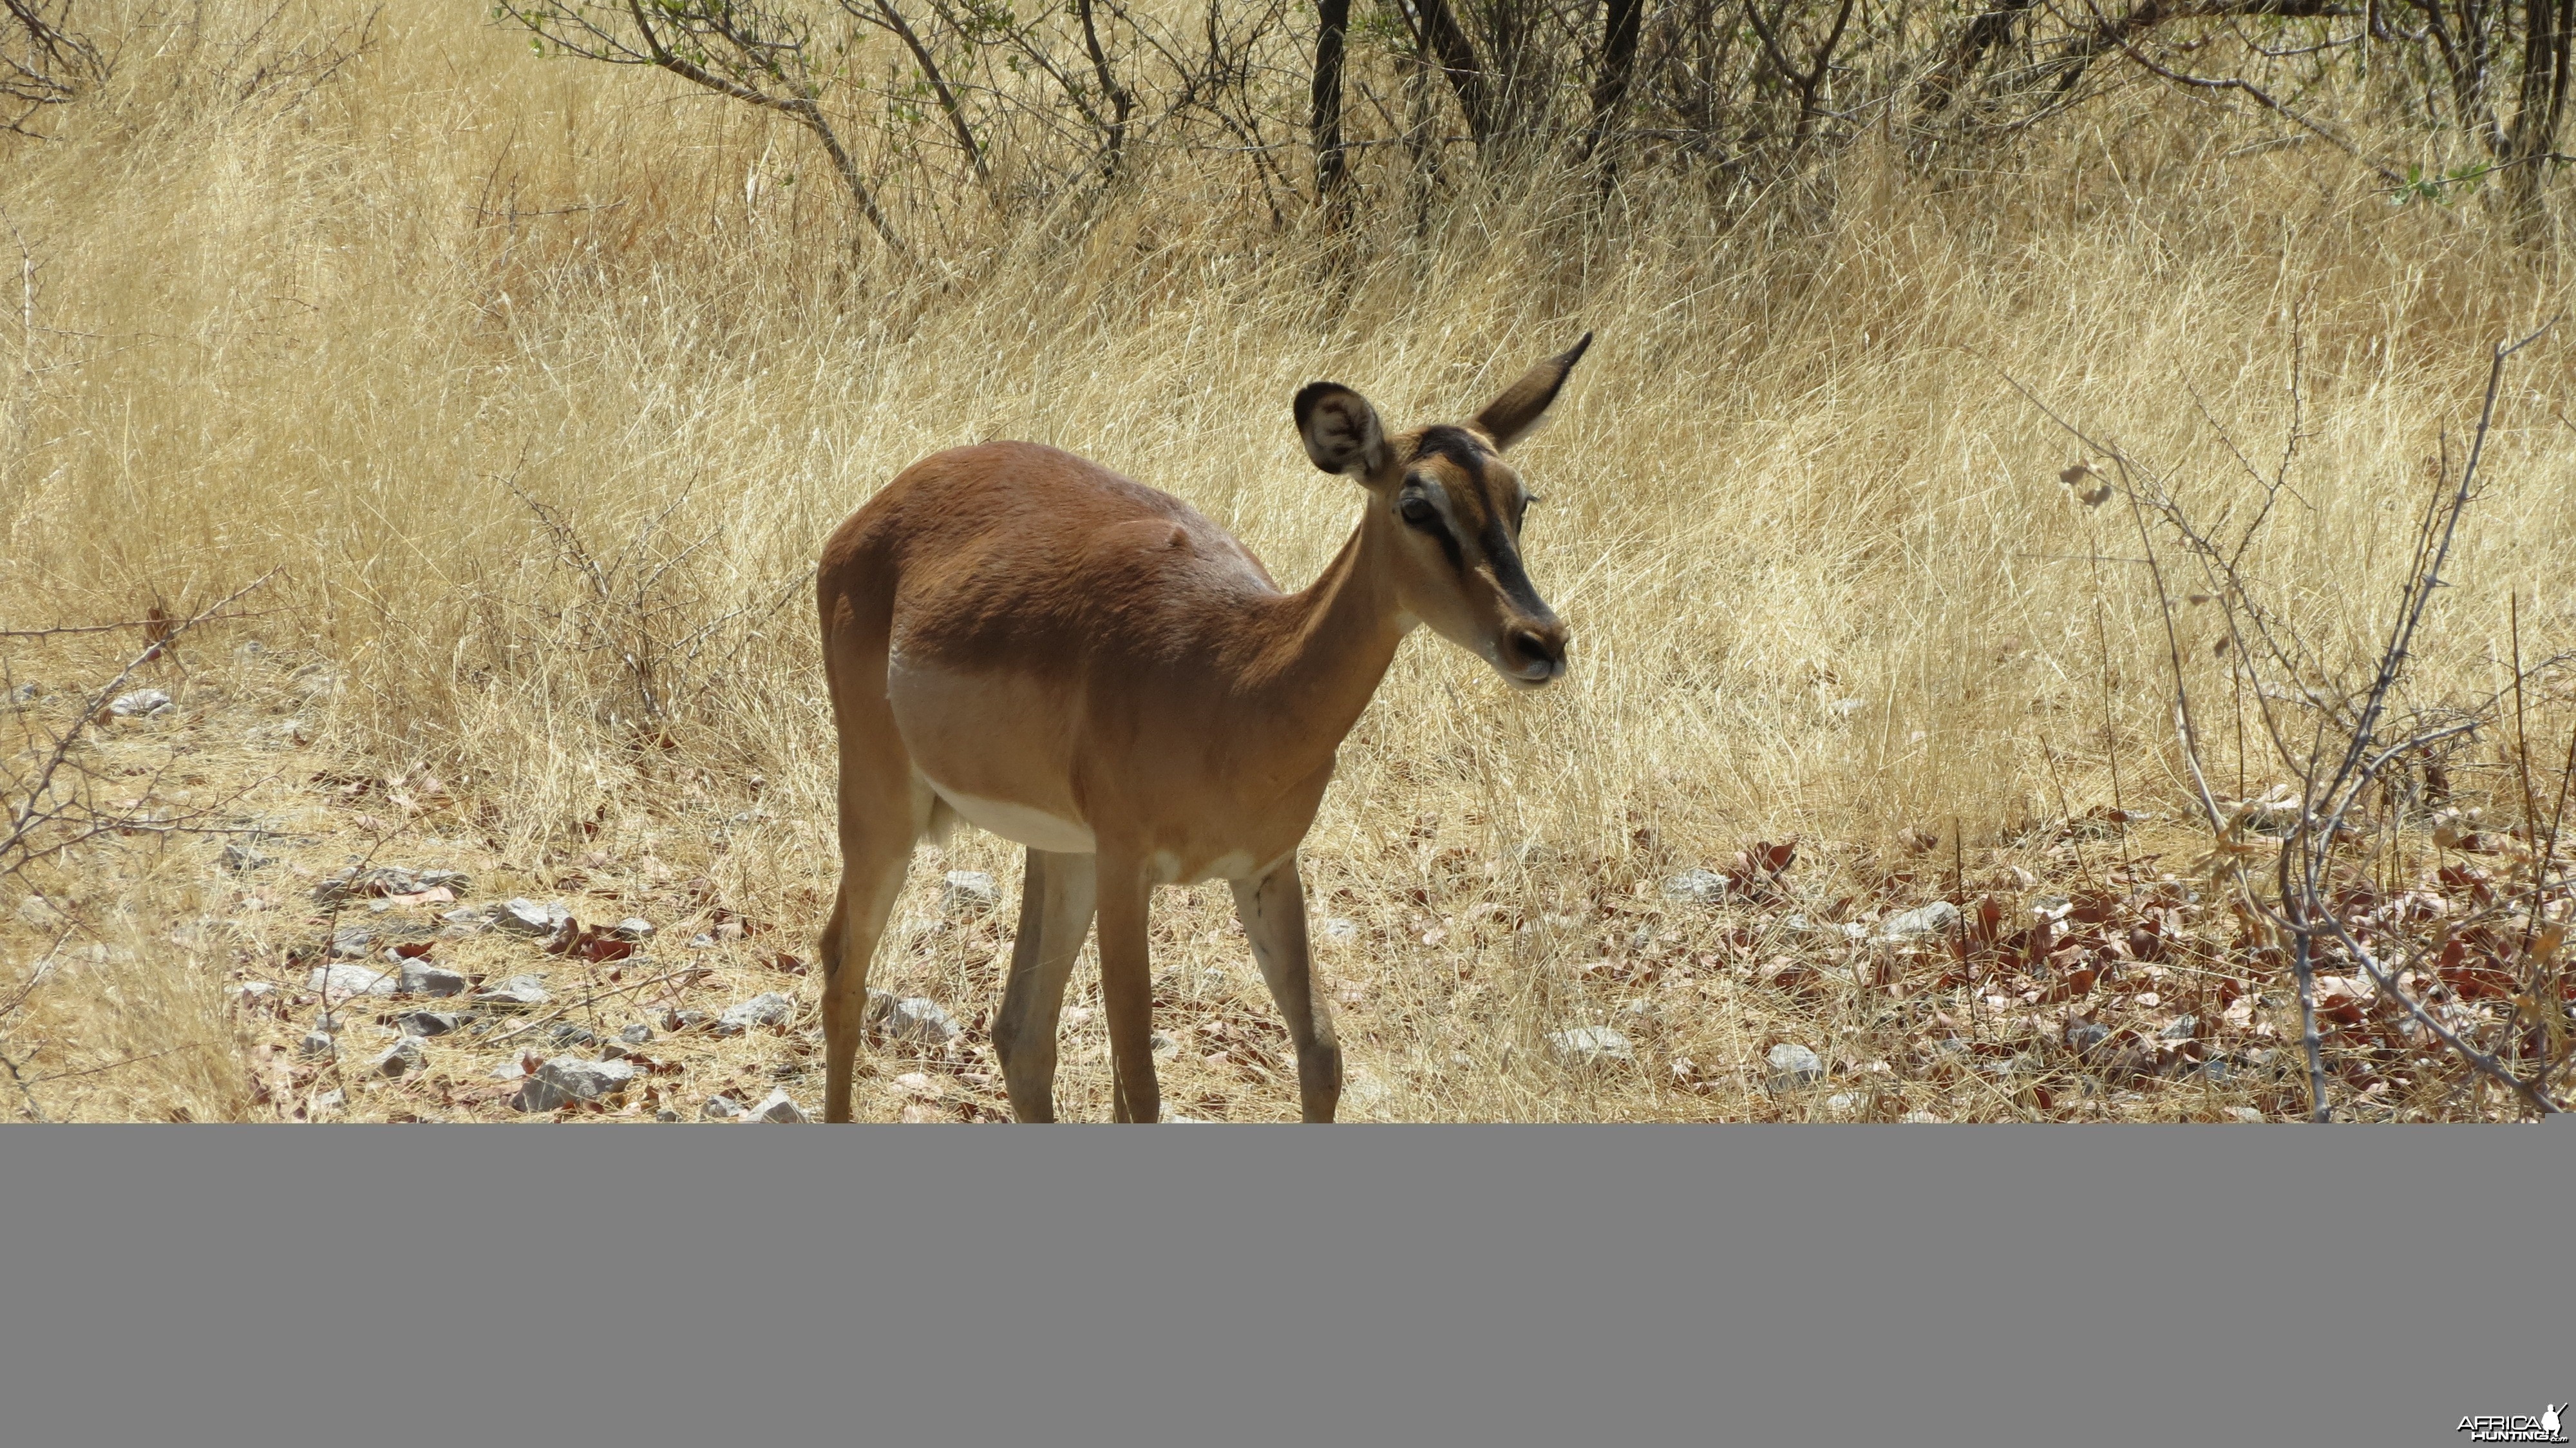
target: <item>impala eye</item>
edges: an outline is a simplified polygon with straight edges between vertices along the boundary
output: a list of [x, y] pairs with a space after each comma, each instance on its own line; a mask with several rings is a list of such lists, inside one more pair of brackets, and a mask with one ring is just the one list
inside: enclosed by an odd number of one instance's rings
[[1437, 509], [1425, 498], [1419, 495], [1409, 495], [1399, 501], [1399, 513], [1405, 522], [1418, 528], [1428, 528], [1436, 524], [1438, 517]]

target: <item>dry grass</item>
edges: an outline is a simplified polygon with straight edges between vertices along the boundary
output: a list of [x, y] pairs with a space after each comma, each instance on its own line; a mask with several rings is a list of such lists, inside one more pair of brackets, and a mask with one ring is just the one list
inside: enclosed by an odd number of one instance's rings
[[[211, 842], [85, 852], [49, 888], [77, 929], [0, 900], [0, 990], [57, 960], [4, 1039], [27, 1074], [109, 1068], [29, 1088], [53, 1118], [292, 1115], [328, 1075], [252, 1095], [254, 1046], [294, 1040], [307, 1019], [244, 1018], [221, 985], [297, 978], [285, 951], [324, 928], [289, 869], [336, 870], [346, 856], [469, 869], [482, 896], [595, 893], [682, 936], [727, 909], [776, 933], [718, 948], [678, 1009], [806, 983], [762, 962], [807, 949], [833, 878], [828, 735], [803, 576], [827, 530], [901, 466], [938, 447], [1004, 435], [1061, 444], [1189, 499], [1301, 584], [1346, 535], [1357, 498], [1302, 462], [1285, 399], [1312, 376], [1356, 384], [1396, 421], [1458, 414], [1586, 327], [1601, 338], [1522, 467], [1548, 501], [1530, 523], [1532, 572], [1577, 636], [1570, 678], [1531, 698], [1425, 633], [1409, 644], [1356, 732], [1308, 849], [1311, 896], [1360, 934], [1322, 949], [1358, 1078], [1346, 1114], [1397, 1119], [1696, 1119], [1819, 1115], [2222, 1117], [2275, 1087], [2103, 1079], [2058, 1060], [2052, 1097], [1913, 1053], [1935, 1036], [1985, 1037], [1963, 994], [1897, 997], [1835, 975], [1797, 995], [1765, 984], [1764, 961], [1842, 962], [1769, 909], [1679, 906], [1656, 882], [1764, 839], [1808, 841], [1788, 883], [1817, 921], [1916, 904], [1960, 878], [2032, 896], [2138, 855], [2186, 856], [2157, 622], [2116, 510], [2087, 511], [2055, 479], [2077, 451], [2008, 381], [2179, 474], [2213, 509], [2246, 491], [2212, 418], [2265, 467], [2300, 420], [2297, 510], [2250, 561], [2305, 629], [2358, 652], [2382, 629], [2429, 462], [2473, 415], [2488, 342], [2548, 318], [2567, 295], [2559, 253], [2518, 249], [2474, 208], [2395, 207], [2337, 153], [2293, 144], [2244, 153], [2245, 124], [2146, 99], [1983, 175], [1927, 178], [1865, 147], [1768, 220], [1722, 229], [1670, 196], [1603, 223], [1544, 181], [1472, 189], [1419, 235], [1372, 236], [1346, 270], [1239, 199], [1150, 186], [1053, 234], [980, 223], [947, 267], [897, 277], [856, 253], [798, 138], [649, 76], [529, 58], [520, 40], [419, 0], [387, 5], [363, 54], [329, 69], [355, 8], [311, 0], [254, 35], [254, 10], [214, 4], [197, 40], [142, 12], [113, 84], [51, 142], [14, 151], [0, 198], [28, 258], [0, 418], [0, 619], [89, 621], [208, 600], [279, 564], [260, 617], [213, 631], [187, 660], [180, 721], [110, 737], [105, 758], [181, 748], [196, 791], [237, 791], [287, 863], [251, 882], [213, 870]], [[2523, 596], [2526, 655], [2576, 646], [2576, 453], [2563, 334], [2527, 354], [2412, 692], [2423, 700], [2482, 698], [2498, 686], [2508, 592]], [[1167, 892], [1157, 919], [1169, 1101], [1192, 1116], [1287, 1118], [1294, 1091], [1259, 1068], [1279, 1037], [1215, 888]], [[879, 962], [877, 983], [973, 1017], [993, 1004], [1012, 906], [926, 932]], [[670, 1047], [675, 1103], [820, 1056], [792, 1032]], [[1543, 1034], [1647, 1002], [1633, 1067], [1575, 1073], [1550, 1062]], [[970, 831], [925, 857], [902, 914], [931, 919], [941, 869], [1016, 874], [1015, 851]], [[5, 642], [10, 677], [65, 686], [114, 671], [93, 644]], [[1074, 1027], [1060, 1092], [1068, 1116], [1107, 1114], [1097, 1019]], [[1781, 1040], [1814, 1046], [1849, 1084], [1777, 1096], [1762, 1088], [1763, 1050]], [[357, 1115], [498, 1113], [418, 1083], [355, 1098]], [[2063, 823], [2113, 799], [2170, 821], [2095, 840]], [[2400, 1109], [2445, 1117], [2482, 1111], [2445, 1076]], [[478, 1041], [431, 1051], [451, 1085], [505, 1054]], [[446, 794], [388, 806], [384, 780], [427, 770]], [[254, 748], [244, 731], [291, 716], [310, 743]], [[888, 1117], [908, 1098], [885, 1057], [866, 1100]], [[999, 1094], [943, 1073], [941, 1113]], [[2534, 739], [2565, 737], [2564, 692], [2542, 701]], [[1940, 837], [1909, 866], [1902, 831]], [[377, 779], [361, 799], [319, 774]]]

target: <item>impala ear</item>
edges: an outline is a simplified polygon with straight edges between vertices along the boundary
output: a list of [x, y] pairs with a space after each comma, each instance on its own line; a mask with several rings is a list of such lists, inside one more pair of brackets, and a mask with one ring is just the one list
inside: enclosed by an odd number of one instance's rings
[[1493, 440], [1497, 449], [1506, 449], [1535, 430], [1544, 417], [1576, 362], [1584, 355], [1593, 338], [1588, 331], [1570, 350], [1534, 366], [1476, 416], [1476, 426]]
[[1356, 391], [1332, 382], [1312, 382], [1297, 392], [1293, 405], [1295, 421], [1309, 457], [1322, 472], [1341, 474], [1357, 471], [1363, 478], [1375, 473], [1387, 460], [1388, 450], [1380, 422], [1371, 404]]

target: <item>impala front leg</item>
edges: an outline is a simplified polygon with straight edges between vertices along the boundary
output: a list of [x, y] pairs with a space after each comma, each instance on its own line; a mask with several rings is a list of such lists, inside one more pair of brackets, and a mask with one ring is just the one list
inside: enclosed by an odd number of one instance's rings
[[1341, 1055], [1327, 1009], [1314, 992], [1303, 890], [1296, 858], [1293, 854], [1263, 878], [1231, 882], [1241, 920], [1258, 965], [1289, 1032], [1296, 1051], [1303, 1120], [1326, 1123], [1334, 1120], [1342, 1079]]
[[1097, 923], [1103, 999], [1114, 1077], [1113, 1121], [1160, 1122], [1160, 1097], [1151, 1045], [1151, 981], [1147, 923], [1152, 888], [1140, 860], [1115, 858], [1105, 853], [1097, 857]]

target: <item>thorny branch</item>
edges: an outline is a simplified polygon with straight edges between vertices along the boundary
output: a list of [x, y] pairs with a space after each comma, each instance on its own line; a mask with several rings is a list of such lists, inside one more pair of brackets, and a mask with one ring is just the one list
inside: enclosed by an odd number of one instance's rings
[[[2297, 438], [2285, 449], [2281, 468], [2269, 479], [2246, 467], [2266, 496], [2256, 520], [2232, 548], [2194, 522], [2170, 488], [2111, 441], [2088, 435], [2012, 379], [2006, 379], [2054, 422], [2111, 464], [2141, 544], [2165, 635], [2175, 729], [2201, 816], [2213, 834], [2212, 872], [2227, 877], [2244, 905], [2288, 945], [2298, 990], [2313, 1120], [2330, 1119], [2317, 1009], [2316, 965], [2327, 947], [2356, 963], [2381, 996], [2460, 1061], [2542, 1116], [2565, 1110], [2550, 1090], [2565, 1008], [2556, 985], [2541, 980], [2535, 955], [2569, 778], [2576, 777], [2576, 738], [2543, 844], [2535, 797], [2526, 798], [2523, 838], [2529, 843], [2533, 887], [2521, 954], [2532, 965], [2532, 987], [2515, 1000], [2505, 1026], [2527, 1013], [2541, 1026], [2538, 1069], [2523, 1076], [2425, 1000], [2448, 989], [2429, 963], [2409, 981], [2354, 926], [2330, 889], [2338, 848], [2358, 833], [2354, 812], [2391, 766], [2482, 727], [2537, 672], [2568, 662], [2563, 654], [2526, 669], [2516, 652], [2511, 683], [2461, 718], [2389, 731], [2389, 715], [2435, 593], [2450, 584], [2444, 575], [2462, 518], [2475, 500], [2506, 364], [2554, 325], [2493, 349], [2479, 416], [2466, 458], [2423, 513], [2389, 633], [2357, 698], [2309, 684], [2295, 694], [2265, 684], [2262, 661], [2245, 647], [2251, 632], [2271, 664], [2299, 677], [2318, 656], [2286, 621], [2263, 607], [2241, 564], [2277, 493], [2286, 487]], [[2213, 592], [2196, 600], [2220, 602], [2236, 669], [2250, 681], [2276, 757], [2300, 783], [2297, 799], [2277, 802], [2295, 812], [2275, 861], [2274, 899], [2252, 888], [2244, 862], [2266, 848], [2245, 835], [2274, 801], [2221, 801], [2207, 781], [2206, 747], [2195, 717], [2172, 589], [2155, 546], [2158, 524], [2168, 527], [2210, 579]], [[2312, 706], [2315, 723], [2306, 748], [2295, 746], [2275, 704], [2296, 701]], [[2428, 963], [2442, 952], [2409, 945], [2408, 956]], [[2475, 919], [2451, 923], [2442, 939], [2457, 939]], [[2081, 464], [2068, 470], [2069, 482], [2098, 476]]]

